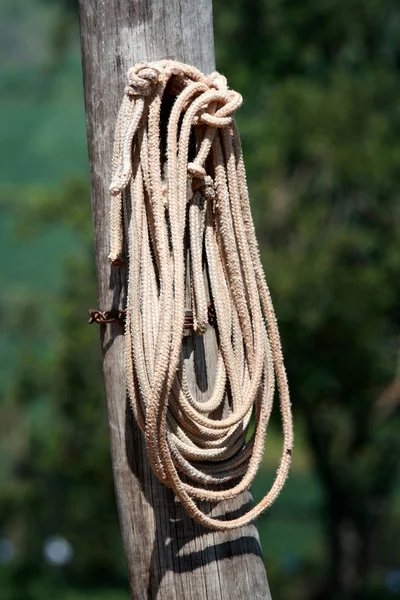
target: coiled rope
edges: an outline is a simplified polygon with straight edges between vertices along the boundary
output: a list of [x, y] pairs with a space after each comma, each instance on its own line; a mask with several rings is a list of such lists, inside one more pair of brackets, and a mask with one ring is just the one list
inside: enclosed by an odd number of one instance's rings
[[[145, 436], [149, 460], [158, 478], [171, 488], [192, 517], [204, 526], [217, 530], [228, 530], [247, 524], [273, 503], [286, 480], [290, 466], [293, 442], [291, 407], [276, 318], [260, 260], [250, 208], [240, 139], [233, 115], [242, 102], [241, 95], [228, 88], [226, 78], [216, 72], [207, 77], [191, 66], [167, 60], [137, 65], [128, 71], [128, 79], [116, 126], [113, 161], [110, 260], [117, 265], [121, 263], [123, 251], [123, 220], [128, 224], [127, 244], [129, 264], [125, 341], [126, 377], [128, 393], [136, 419]], [[196, 334], [203, 334], [208, 326], [208, 304], [203, 272], [205, 261], [219, 338], [215, 385], [209, 400], [203, 403], [196, 400], [189, 387], [181, 352], [185, 313], [185, 292], [188, 265], [190, 279], [194, 327]], [[245, 514], [232, 520], [219, 520], [204, 514], [195, 502], [202, 500], [216, 502], [235, 497], [251, 485], [262, 459], [267, 425], [270, 418], [277, 381], [283, 432], [283, 451], [274, 483], [264, 499]], [[168, 105], [167, 131], [163, 133], [163, 121]], [[248, 435], [252, 414], [254, 419], [254, 432]]]

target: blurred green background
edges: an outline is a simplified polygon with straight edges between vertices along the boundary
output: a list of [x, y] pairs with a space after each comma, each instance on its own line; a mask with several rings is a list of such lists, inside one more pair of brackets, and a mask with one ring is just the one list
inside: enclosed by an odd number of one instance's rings
[[[400, 416], [400, 4], [392, 0], [214, 0], [217, 66], [246, 100], [237, 117], [242, 135], [254, 216], [264, 264], [280, 323], [296, 421], [296, 444], [292, 474], [278, 502], [258, 521], [273, 600], [377, 600], [400, 597], [400, 480], [399, 476]], [[86, 143], [76, 1], [72, 0], [3, 0], [0, 6], [1, 85], [0, 162], [1, 335], [0, 352], [0, 600], [127, 600], [129, 596], [113, 492], [97, 328], [85, 327], [86, 309], [96, 305]], [[281, 441], [277, 422], [267, 441], [265, 462], [253, 490], [258, 499], [274, 474]]]

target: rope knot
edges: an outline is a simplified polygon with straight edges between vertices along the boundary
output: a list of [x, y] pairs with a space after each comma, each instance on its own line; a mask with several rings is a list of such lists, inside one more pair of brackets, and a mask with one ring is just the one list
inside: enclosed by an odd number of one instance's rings
[[214, 88], [221, 91], [225, 91], [228, 89], [227, 80], [225, 76], [216, 71], [212, 73], [206, 78], [207, 85], [211, 88]]
[[192, 178], [202, 180], [206, 175], [206, 171], [204, 167], [203, 167], [199, 164], [195, 162], [189, 162], [187, 166], [187, 170], [190, 178], [191, 176]]
[[153, 86], [158, 82], [162, 71], [159, 67], [153, 64], [151, 66], [146, 64], [140, 64], [133, 67], [128, 70], [128, 85], [125, 90], [126, 94], [129, 96], [146, 96], [150, 94]]
[[[200, 109], [197, 116], [194, 121], [196, 125], [202, 124], [217, 128], [222, 128], [232, 124], [233, 120], [233, 116], [236, 111], [241, 105], [243, 101], [242, 96], [234, 90], [223, 90], [225, 91], [218, 90], [215, 99], [204, 107]], [[210, 107], [215, 101], [222, 106], [217, 110], [214, 113], [210, 111]]]
[[195, 179], [192, 184], [192, 189], [193, 193], [200, 191], [204, 198], [212, 202], [215, 198], [216, 194], [215, 193], [214, 183], [211, 176], [205, 175], [204, 177]]

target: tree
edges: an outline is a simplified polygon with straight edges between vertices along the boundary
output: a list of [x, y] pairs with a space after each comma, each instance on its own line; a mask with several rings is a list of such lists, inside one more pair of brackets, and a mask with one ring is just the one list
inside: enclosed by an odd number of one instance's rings
[[245, 147], [250, 157], [250, 183], [265, 266], [277, 306], [295, 408], [302, 412], [317, 474], [324, 488], [327, 535], [330, 545], [330, 570], [320, 598], [354, 598], [365, 584], [376, 556], [374, 546], [397, 482], [399, 397], [396, 379], [399, 326], [398, 307], [400, 298], [398, 229], [399, 225], [397, 182], [400, 155], [397, 67], [400, 54], [400, 46], [393, 33], [399, 9], [392, 1], [383, 6], [375, 2], [303, 3], [258, 1], [250, 4], [238, 2], [220, 11], [217, 27], [231, 26], [221, 51], [219, 68], [226, 72], [233, 87], [243, 89], [249, 113], [243, 114]]
[[[60, 593], [66, 587], [63, 577], [67, 576], [68, 586], [92, 587], [99, 592], [110, 587], [125, 590], [127, 595], [125, 565], [116, 514], [102, 383], [101, 361], [98, 349], [98, 330], [87, 325], [87, 308], [96, 304], [93, 250], [88, 184], [73, 182], [64, 185], [59, 192], [42, 190], [27, 194], [30, 200], [23, 209], [24, 215], [17, 219], [20, 237], [39, 236], [55, 225], [59, 228], [59, 215], [63, 213], [63, 226], [74, 232], [74, 248], [65, 267], [65, 283], [52, 310], [50, 322], [41, 309], [40, 302], [30, 297], [19, 307], [18, 320], [8, 325], [13, 335], [23, 331], [25, 338], [19, 354], [17, 377], [6, 400], [2, 405], [1, 434], [3, 453], [9, 460], [2, 460], [8, 476], [0, 494], [0, 512], [4, 535], [18, 542], [18, 548], [24, 550], [3, 585], [9, 600], [24, 598], [34, 600]], [[43, 556], [44, 544], [54, 536], [60, 536], [73, 546], [74, 560], [59, 569], [49, 568]], [[14, 441], [10, 443], [10, 430]]]

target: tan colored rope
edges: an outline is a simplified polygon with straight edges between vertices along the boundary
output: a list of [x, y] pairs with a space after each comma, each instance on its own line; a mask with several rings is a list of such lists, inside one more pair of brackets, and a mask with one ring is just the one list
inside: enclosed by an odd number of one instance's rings
[[[205, 76], [193, 67], [171, 61], [135, 65], [128, 73], [128, 82], [116, 125], [111, 191], [112, 199], [110, 219], [112, 263], [121, 264], [123, 249], [123, 220], [128, 224], [127, 244], [129, 260], [129, 276], [125, 336], [127, 388], [134, 413], [145, 436], [149, 459], [154, 471], [162, 482], [173, 489], [177, 497], [196, 521], [215, 530], [228, 530], [247, 524], [273, 503], [286, 480], [290, 466], [293, 442], [291, 407], [276, 318], [260, 260], [250, 208], [240, 140], [233, 115], [242, 102], [241, 95], [228, 88], [226, 79], [218, 73]], [[219, 343], [215, 387], [206, 403], [197, 402], [190, 391], [181, 352], [184, 323], [187, 262], [189, 267], [194, 327], [197, 334], [203, 334], [208, 326], [207, 298], [203, 274], [204, 256], [216, 316]], [[277, 381], [283, 432], [283, 451], [274, 483], [264, 499], [243, 516], [225, 521], [209, 517], [200, 510], [196, 501], [203, 500], [214, 502], [235, 497], [251, 485], [262, 459], [266, 432], [271, 413]], [[166, 148], [162, 148], [161, 123], [167, 105], [172, 105], [168, 118]], [[247, 436], [252, 414], [254, 418], [254, 432]], [[214, 411], [223, 406], [223, 417], [215, 418]]]

